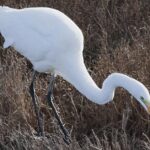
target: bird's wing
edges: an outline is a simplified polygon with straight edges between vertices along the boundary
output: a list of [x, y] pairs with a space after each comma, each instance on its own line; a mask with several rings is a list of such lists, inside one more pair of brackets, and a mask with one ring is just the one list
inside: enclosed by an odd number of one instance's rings
[[[21, 13], [22, 15], [19, 15], [17, 19], [16, 17], [16, 20], [21, 20], [18, 22], [21, 22], [24, 27], [28, 28], [28, 30], [31, 30], [42, 36], [47, 36], [51, 35], [52, 30], [54, 30], [51, 28], [56, 28], [55, 18], [51, 17], [50, 12], [44, 12], [39, 10], [39, 11], [35, 9], [34, 8], [32, 12], [32, 9], [24, 9], [28, 11], [24, 11]], [[21, 18], [19, 17], [21, 16]]]

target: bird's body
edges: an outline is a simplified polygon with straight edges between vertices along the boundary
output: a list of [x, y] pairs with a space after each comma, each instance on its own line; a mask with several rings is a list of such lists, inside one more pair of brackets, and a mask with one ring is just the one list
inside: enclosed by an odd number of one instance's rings
[[54, 9], [41, 7], [39, 8], [35, 8], [15, 9], [7, 7], [0, 7], [0, 31], [3, 36], [5, 40], [4, 44], [4, 48], [12, 46], [20, 53], [24, 56], [33, 64], [33, 68], [39, 72], [51, 72], [57, 75], [60, 75], [69, 82], [79, 91], [84, 95], [90, 100], [94, 102], [99, 104], [103, 104], [107, 103], [113, 99], [115, 90], [118, 87], [123, 87], [137, 99], [147, 111], [150, 111], [150, 96], [148, 91], [144, 85], [138, 81], [134, 79], [123, 74], [115, 73], [111, 74], [104, 82], [101, 89], [98, 87], [89, 74], [85, 66], [83, 56], [84, 40], [82, 32], [78, 26], [68, 17], [60, 11]]
[[60, 11], [54, 9], [48, 8], [35, 8], [15, 9], [7, 7], [0, 8], [3, 10], [0, 16], [0, 31], [5, 38], [4, 47], [5, 48], [12, 46], [20, 53], [28, 59], [33, 65], [34, 70], [41, 72], [53, 72], [60, 75], [65, 79], [75, 86], [78, 90], [88, 98], [94, 101], [99, 99], [98, 94], [100, 90], [95, 83], [89, 74], [85, 66], [83, 58], [83, 49], [84, 41], [82, 32], [79, 28], [73, 21]]
[[66, 65], [67, 61], [73, 57], [79, 57], [76, 55], [82, 55], [83, 45], [83, 36], [81, 30], [76, 26], [74, 22], [65, 15], [59, 11], [54, 9], [48, 8], [33, 8], [17, 9], [13, 9], [8, 7], [4, 8], [2, 7], [3, 12], [0, 15], [0, 30], [5, 39], [4, 47], [12, 46], [19, 52], [29, 60], [31, 61], [33, 65], [35, 70], [39, 72], [49, 72], [52, 70], [59, 72], [59, 68], [60, 68]]

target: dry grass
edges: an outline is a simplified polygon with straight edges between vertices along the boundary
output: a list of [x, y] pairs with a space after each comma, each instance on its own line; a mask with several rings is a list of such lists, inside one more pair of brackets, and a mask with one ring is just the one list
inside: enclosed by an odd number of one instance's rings
[[[55, 102], [60, 113], [67, 127], [71, 133], [72, 139], [72, 143], [69, 147], [64, 144], [59, 128], [52, 112], [47, 106], [45, 100], [49, 76], [45, 75], [38, 75], [36, 85], [37, 94], [41, 103], [41, 109], [44, 114], [45, 120], [45, 127], [48, 137], [42, 138], [36, 138], [33, 134], [36, 129], [36, 122], [30, 97], [28, 93], [28, 87], [30, 83], [31, 75], [31, 67], [30, 63], [11, 48], [4, 50], [1, 46], [0, 51], [0, 149], [13, 150], [28, 150], [32, 149], [41, 150], [98, 150], [150, 150], [150, 118], [134, 99], [125, 91], [121, 89], [117, 90], [114, 101], [104, 106], [99, 106], [90, 102], [80, 94], [69, 84], [61, 78], [58, 78], [55, 87]], [[56, 8], [64, 12], [74, 20], [82, 29], [85, 36], [85, 62], [91, 75], [96, 82], [100, 86], [107, 75], [113, 72], [120, 72], [128, 74], [142, 82], [150, 89], [150, 38], [150, 4], [149, 0], [98, 0], [67, 0], [63, 1], [57, 0], [7, 0], [3, 1], [1, 0], [0, 5], [6, 5], [18, 8], [36, 6], [46, 6]], [[0, 41], [2, 46], [3, 40]]]

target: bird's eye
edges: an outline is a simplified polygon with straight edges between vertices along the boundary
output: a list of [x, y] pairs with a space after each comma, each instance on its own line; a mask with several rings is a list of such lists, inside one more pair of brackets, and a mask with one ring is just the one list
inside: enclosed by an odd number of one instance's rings
[[144, 101], [144, 97], [142, 96], [139, 98], [143, 101]]
[[148, 103], [147, 99], [145, 99], [145, 98], [141, 96], [140, 98], [143, 103], [146, 104]]

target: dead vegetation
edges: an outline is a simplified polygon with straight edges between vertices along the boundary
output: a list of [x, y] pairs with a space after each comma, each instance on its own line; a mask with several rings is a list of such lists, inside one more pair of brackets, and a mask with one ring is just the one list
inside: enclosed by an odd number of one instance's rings
[[[104, 106], [99, 106], [90, 102], [72, 87], [69, 83], [65, 82], [62, 78], [58, 78], [55, 87], [55, 104], [72, 136], [72, 144], [68, 146], [64, 144], [61, 133], [51, 110], [47, 107], [46, 100], [46, 95], [49, 76], [44, 74], [37, 76], [36, 89], [41, 105], [41, 109], [44, 114], [45, 122], [45, 130], [48, 136], [44, 138], [38, 138], [33, 135], [36, 129], [36, 122], [30, 97], [28, 93], [28, 87], [30, 83], [32, 68], [30, 63], [11, 48], [4, 50], [1, 46], [0, 51], [0, 149], [9, 150], [58, 150], [131, 150], [150, 150], [150, 121], [149, 117], [143, 109], [127, 92], [121, 89], [117, 90], [114, 101]], [[5, 0], [1, 0], [0, 5], [7, 5], [13, 7], [19, 8], [35, 6], [44, 6], [56, 8], [62, 11], [73, 19], [83, 31], [85, 38], [85, 51], [84, 49], [85, 62], [91, 75], [96, 82], [100, 86], [107, 75], [113, 72], [121, 72], [132, 76], [145, 84], [150, 90], [150, 29], [150, 0], [92, 0], [66, 0], [62, 1], [58, 0]], [[0, 42], [2, 47], [3, 40]]]

